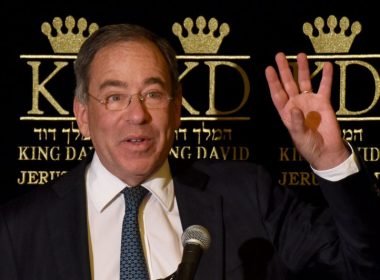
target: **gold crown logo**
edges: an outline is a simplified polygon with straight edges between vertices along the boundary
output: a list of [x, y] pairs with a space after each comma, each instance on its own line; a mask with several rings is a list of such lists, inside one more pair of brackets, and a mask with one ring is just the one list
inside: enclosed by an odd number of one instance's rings
[[228, 24], [224, 23], [220, 25], [219, 30], [219, 36], [213, 35], [218, 28], [218, 22], [215, 18], [211, 18], [208, 23], [209, 32], [204, 34], [204, 30], [206, 26], [206, 21], [203, 16], [199, 16], [196, 20], [197, 33], [193, 33], [193, 29], [194, 23], [191, 18], [186, 18], [183, 23], [187, 33], [187, 36], [183, 36], [182, 31], [183, 31], [182, 26], [178, 23], [174, 23], [172, 27], [172, 31], [179, 39], [186, 54], [187, 53], [217, 53], [220, 46], [225, 36], [229, 34], [230, 29]]
[[86, 19], [82, 18], [79, 19], [77, 25], [77, 33], [72, 32], [75, 27], [75, 19], [71, 16], [67, 16], [65, 20], [65, 26], [68, 32], [64, 33], [62, 31], [63, 23], [61, 18], [57, 17], [54, 18], [52, 23], [56, 31], [56, 35], [54, 37], [52, 34], [52, 27], [48, 22], [44, 22], [41, 26], [41, 32], [47, 36], [53, 49], [54, 53], [78, 53], [79, 50], [82, 44], [92, 33], [96, 31], [99, 27], [95, 22], [91, 24], [88, 29], [88, 33], [89, 33], [87, 37], [83, 34], [87, 27], [87, 23]]
[[357, 21], [352, 24], [351, 29], [351, 34], [347, 37], [345, 33], [348, 29], [350, 24], [348, 17], [342, 17], [339, 22], [340, 32], [338, 33], [335, 32], [335, 28], [337, 27], [337, 19], [334, 15], [330, 15], [327, 20], [327, 25], [329, 29], [329, 33], [325, 33], [323, 29], [325, 25], [324, 21], [321, 17], [317, 17], [314, 22], [314, 24], [319, 33], [318, 36], [313, 36], [313, 28], [311, 24], [307, 22], [303, 25], [303, 33], [309, 37], [316, 53], [348, 53], [351, 46], [356, 35], [361, 32], [361, 24]]

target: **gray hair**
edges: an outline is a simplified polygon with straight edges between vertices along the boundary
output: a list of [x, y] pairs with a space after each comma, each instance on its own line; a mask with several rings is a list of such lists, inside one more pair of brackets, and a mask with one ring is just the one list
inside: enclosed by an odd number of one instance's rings
[[76, 82], [75, 95], [80, 102], [86, 103], [88, 99], [89, 75], [90, 66], [97, 52], [108, 45], [118, 42], [146, 40], [156, 45], [167, 62], [171, 79], [172, 89], [172, 95], [175, 95], [180, 85], [179, 82], [179, 77], [176, 53], [167, 40], [157, 35], [145, 28], [137, 25], [129, 24], [114, 24], [112, 25], [107, 25], [102, 27], [92, 34], [82, 45], [78, 53], [76, 61], [74, 63], [74, 67]]

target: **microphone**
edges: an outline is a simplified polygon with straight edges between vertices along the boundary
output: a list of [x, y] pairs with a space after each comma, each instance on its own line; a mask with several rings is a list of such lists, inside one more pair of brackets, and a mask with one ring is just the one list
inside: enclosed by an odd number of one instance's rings
[[200, 225], [192, 225], [187, 228], [183, 233], [181, 239], [183, 247], [184, 246], [182, 258], [181, 262], [178, 267], [175, 275], [174, 279], [179, 280], [192, 280], [197, 270], [198, 265], [203, 252], [209, 248], [211, 242], [211, 238], [209, 233], [207, 229]]

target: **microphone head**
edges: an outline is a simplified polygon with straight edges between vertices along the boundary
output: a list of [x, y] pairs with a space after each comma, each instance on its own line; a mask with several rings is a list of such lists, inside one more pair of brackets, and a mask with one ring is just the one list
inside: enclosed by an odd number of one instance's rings
[[183, 233], [181, 239], [183, 247], [184, 246], [188, 244], [196, 244], [200, 246], [203, 250], [207, 250], [209, 247], [211, 242], [211, 238], [209, 233], [207, 229], [204, 227], [200, 225], [193, 225], [186, 228], [186, 229]]

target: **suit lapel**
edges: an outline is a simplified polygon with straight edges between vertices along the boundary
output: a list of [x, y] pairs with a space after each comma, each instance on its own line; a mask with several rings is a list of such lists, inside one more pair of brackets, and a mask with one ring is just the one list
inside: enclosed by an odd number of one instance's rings
[[211, 277], [214, 279], [223, 279], [222, 271], [223, 263], [223, 239], [221, 199], [219, 196], [207, 192], [206, 185], [208, 181], [208, 176], [196, 170], [191, 169], [186, 171], [186, 174], [180, 173], [173, 176], [176, 196], [183, 229], [185, 230], [188, 226], [195, 225], [201, 225], [209, 230], [211, 237], [211, 243], [209, 249], [203, 254], [197, 270], [196, 279], [208, 279]]
[[64, 279], [77, 279], [83, 280], [91, 279], [89, 260], [88, 231], [87, 220], [87, 205], [85, 185], [84, 181], [85, 175], [85, 164], [81, 164], [80, 166], [67, 175], [65, 179], [55, 184], [54, 189], [59, 197], [54, 208], [47, 212], [51, 242], [53, 247], [54, 253], [58, 267], [58, 274]]
[[[86, 161], [66, 175], [65, 179], [53, 185], [58, 198], [55, 206], [47, 213], [50, 238], [56, 260], [58, 273], [63, 279], [80, 280], [91, 279], [88, 239], [88, 234], [85, 180], [85, 168], [91, 157]], [[209, 249], [203, 254], [197, 270], [196, 279], [207, 279], [211, 277], [215, 279], [223, 279], [223, 260], [224, 244], [222, 210], [222, 204], [221, 197], [207, 191], [208, 176], [200, 171], [190, 168], [183, 172], [173, 172], [175, 192], [182, 224], [184, 230], [191, 225], [201, 225], [209, 230], [211, 237], [211, 244]]]

